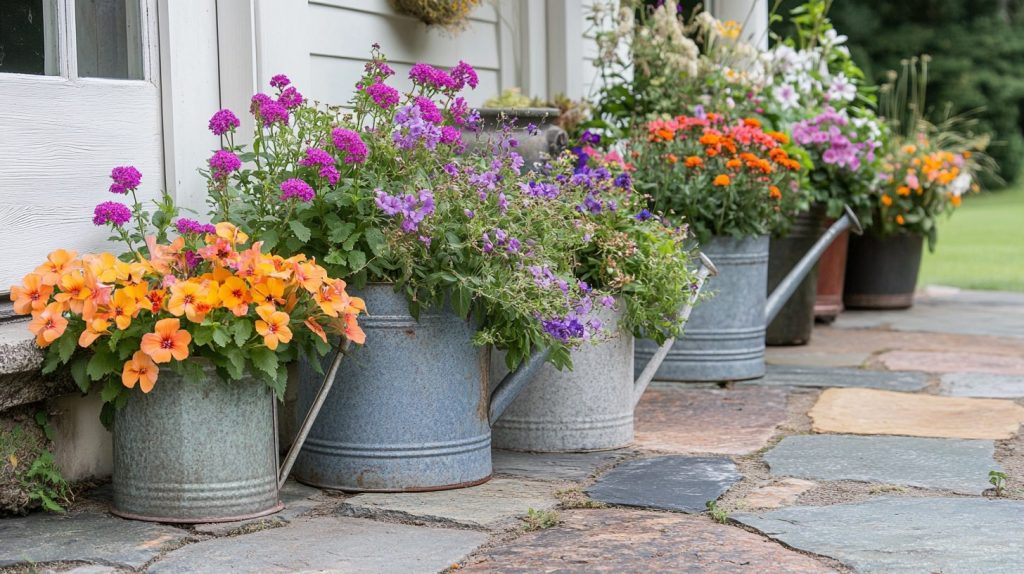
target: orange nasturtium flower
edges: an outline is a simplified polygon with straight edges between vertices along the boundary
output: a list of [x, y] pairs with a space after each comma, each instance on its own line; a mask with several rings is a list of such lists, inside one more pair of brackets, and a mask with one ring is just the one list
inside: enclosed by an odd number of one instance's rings
[[157, 363], [163, 363], [170, 362], [172, 358], [179, 361], [183, 360], [189, 356], [188, 346], [192, 339], [191, 334], [184, 330], [180, 330], [180, 320], [175, 318], [160, 319], [156, 324], [154, 332], [143, 335], [140, 347], [142, 351]]
[[275, 311], [273, 308], [260, 306], [256, 310], [262, 320], [255, 321], [255, 329], [264, 339], [265, 345], [272, 350], [276, 350], [280, 343], [288, 343], [292, 338], [292, 333], [288, 325], [289, 321], [289, 315], [281, 311]]
[[77, 255], [76, 251], [69, 251], [62, 249], [58, 249], [47, 255], [47, 262], [36, 268], [35, 273], [41, 275], [43, 284], [52, 286], [57, 284], [64, 273], [71, 268], [71, 264]]
[[713, 181], [713, 185], [717, 187], [725, 187], [731, 185], [731, 179], [728, 175], [724, 174], [719, 174], [721, 175], [716, 176]]
[[122, 374], [122, 382], [125, 387], [132, 388], [138, 383], [143, 393], [147, 393], [151, 391], [155, 384], [158, 378], [159, 369], [151, 357], [142, 351], [136, 351], [130, 360], [124, 363]]
[[272, 310], [285, 303], [284, 292], [285, 287], [284, 282], [276, 278], [269, 278], [264, 281], [255, 285], [252, 290], [252, 298], [259, 308], [268, 308]]
[[248, 310], [248, 305], [252, 299], [246, 282], [240, 278], [236, 277], [229, 277], [219, 286], [219, 295], [222, 306], [231, 310], [233, 314], [240, 317], [245, 315]]
[[64, 307], [61, 303], [54, 302], [49, 304], [41, 311], [35, 314], [28, 327], [30, 331], [36, 336], [36, 342], [39, 347], [47, 347], [64, 333], [68, 325], [68, 320], [63, 317]]
[[11, 296], [14, 306], [14, 311], [19, 314], [27, 314], [31, 312], [43, 310], [46, 306], [49, 299], [53, 291], [53, 287], [44, 283], [43, 276], [36, 273], [25, 275], [22, 286], [11, 286]]

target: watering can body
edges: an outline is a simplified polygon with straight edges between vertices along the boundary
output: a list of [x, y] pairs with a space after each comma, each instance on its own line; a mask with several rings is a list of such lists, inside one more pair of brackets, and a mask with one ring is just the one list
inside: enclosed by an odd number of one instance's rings
[[[764, 349], [766, 325], [774, 319], [814, 266], [827, 247], [846, 230], [851, 229], [858, 234], [862, 231], [854, 213], [847, 209], [845, 214], [829, 227], [780, 282], [771, 294], [766, 297], [769, 239], [767, 235], [738, 238], [716, 236], [702, 246], [702, 251], [716, 263], [719, 273], [710, 283], [711, 299], [700, 304], [693, 311], [684, 336], [676, 342], [654, 377], [659, 380], [682, 382], [732, 381], [759, 378], [765, 375]], [[657, 347], [651, 341], [638, 341], [636, 345], [636, 364], [644, 364], [656, 351]]]
[[[367, 345], [350, 353], [337, 367], [335, 383], [322, 400], [322, 405], [295, 460], [293, 474], [299, 481], [318, 487], [350, 491], [414, 491], [456, 488], [482, 483], [491, 476], [491, 398], [498, 400], [517, 389], [527, 369], [539, 367], [545, 358], [543, 353], [531, 358], [518, 373], [493, 386], [489, 376], [490, 350], [472, 345], [475, 326], [445, 308], [424, 311], [417, 322], [408, 312], [407, 300], [390, 285], [369, 285], [361, 293], [372, 313], [359, 321], [367, 334]], [[297, 413], [306, 413], [318, 398], [318, 387], [323, 376], [308, 364], [299, 364]], [[322, 364], [324, 372], [330, 365], [329, 356]]]

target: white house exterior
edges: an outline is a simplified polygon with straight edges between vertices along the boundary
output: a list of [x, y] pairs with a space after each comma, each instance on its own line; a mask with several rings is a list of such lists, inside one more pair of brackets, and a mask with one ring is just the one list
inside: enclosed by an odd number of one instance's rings
[[[582, 97], [594, 87], [593, 40], [587, 34], [586, 12], [595, 0], [493, 0], [474, 11], [466, 31], [453, 36], [395, 12], [387, 0], [1, 0], [0, 5], [0, 191], [5, 199], [0, 208], [0, 294], [43, 260], [48, 252], [60, 247], [86, 252], [105, 249], [107, 232], [90, 222], [95, 204], [113, 199], [107, 190], [112, 166], [133, 164], [143, 173], [141, 196], [148, 201], [166, 188], [181, 206], [205, 213], [205, 186], [197, 171], [219, 142], [205, 127], [210, 116], [221, 107], [232, 108], [245, 121], [250, 95], [266, 88], [273, 74], [287, 73], [305, 96], [334, 105], [347, 102], [373, 42], [381, 45], [401, 77], [418, 60], [448, 68], [463, 59], [477, 68], [481, 80], [469, 103], [479, 104], [506, 88], [519, 86], [526, 95]], [[75, 438], [76, 446], [58, 447], [58, 458], [69, 477], [104, 473], [102, 432], [83, 428], [97, 425], [95, 412], [74, 412], [78, 398], [54, 404], [68, 415], [55, 421], [62, 436]], [[40, 362], [23, 323], [0, 323], [0, 387], [35, 370]], [[766, 0], [716, 0], [712, 11], [763, 28], [767, 21]], [[5, 407], [4, 389], [0, 388], [0, 411]], [[24, 401], [46, 398], [28, 393]]]

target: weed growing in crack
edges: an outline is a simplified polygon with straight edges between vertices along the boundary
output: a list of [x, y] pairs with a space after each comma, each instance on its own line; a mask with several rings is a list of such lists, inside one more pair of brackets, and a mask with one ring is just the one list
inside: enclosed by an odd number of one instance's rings
[[581, 487], [574, 486], [566, 489], [559, 490], [554, 493], [555, 497], [560, 501], [561, 508], [566, 509], [577, 509], [584, 508], [589, 509], [606, 508], [608, 505], [602, 502], [596, 501], [588, 497]]
[[1003, 496], [1008, 478], [1007, 474], [1001, 471], [991, 470], [989, 473], [989, 483], [993, 485], [994, 489], [994, 493], [997, 498]]
[[560, 518], [557, 512], [553, 510], [537, 510], [529, 508], [526, 516], [522, 519], [524, 523], [524, 530], [531, 531], [545, 529], [557, 526], [560, 522]]
[[717, 522], [721, 524], [726, 524], [728, 521], [728, 512], [718, 506], [716, 501], [712, 500], [706, 502], [706, 506], [710, 517]]

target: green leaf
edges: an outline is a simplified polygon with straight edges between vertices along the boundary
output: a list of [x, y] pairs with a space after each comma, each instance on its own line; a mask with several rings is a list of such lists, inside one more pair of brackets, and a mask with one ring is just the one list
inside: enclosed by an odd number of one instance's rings
[[114, 378], [108, 378], [101, 392], [101, 397], [104, 402], [111, 402], [115, 400], [120, 393], [125, 387], [117, 380]]
[[349, 252], [348, 257], [349, 266], [353, 270], [357, 270], [362, 268], [366, 263], [366, 255], [361, 251], [356, 250]]
[[330, 231], [328, 237], [329, 241], [336, 244], [344, 242], [352, 233], [356, 227], [354, 223], [347, 222], [345, 223], [336, 225], [330, 228]]
[[289, 221], [289, 226], [297, 239], [303, 242], [309, 241], [311, 234], [311, 230], [299, 221], [294, 219]]
[[467, 318], [469, 314], [471, 301], [472, 297], [469, 289], [462, 285], [458, 285], [454, 287], [451, 300], [454, 312], [461, 318]]
[[373, 254], [379, 257], [385, 255], [387, 251], [387, 246], [385, 236], [379, 229], [374, 227], [366, 230], [364, 234], [368, 245]]
[[237, 348], [229, 348], [221, 352], [221, 356], [225, 359], [224, 366], [231, 377], [236, 380], [243, 377], [245, 365], [245, 358], [241, 350]]
[[261, 241], [263, 241], [263, 250], [271, 250], [278, 245], [279, 241], [279, 237], [278, 233], [274, 230], [266, 230], [259, 236]]
[[42, 374], [50, 374], [56, 371], [58, 367], [62, 364], [60, 358], [59, 354], [56, 349], [49, 349], [46, 354], [41, 370]]
[[57, 347], [61, 363], [65, 364], [68, 362], [75, 350], [77, 342], [74, 337], [68, 336], [64, 336], [59, 339], [57, 343]]
[[272, 379], [276, 378], [279, 364], [277, 354], [268, 348], [263, 346], [259, 346], [251, 350], [250, 357], [255, 368], [266, 374]]
[[216, 345], [220, 347], [226, 347], [230, 343], [232, 336], [228, 331], [228, 330], [219, 325], [213, 328], [213, 340]]
[[70, 364], [70, 372], [76, 384], [83, 393], [89, 392], [90, 382], [87, 372], [87, 367], [89, 360], [86, 356], [79, 356]]
[[194, 329], [193, 338], [194, 344], [198, 346], [206, 346], [214, 339], [214, 328], [209, 326], [201, 325]]
[[235, 322], [232, 326], [231, 330], [236, 344], [238, 347], [242, 347], [248, 340], [251, 336], [253, 331], [252, 323], [247, 320], [241, 320]]
[[200, 362], [187, 360], [185, 361], [177, 361], [174, 365], [174, 370], [181, 375], [186, 384], [200, 384], [205, 383], [207, 379], [206, 374]]
[[102, 346], [96, 348], [95, 353], [89, 361], [86, 368], [86, 372], [89, 378], [94, 381], [98, 381], [108, 374], [120, 371], [123, 365], [117, 354]]

